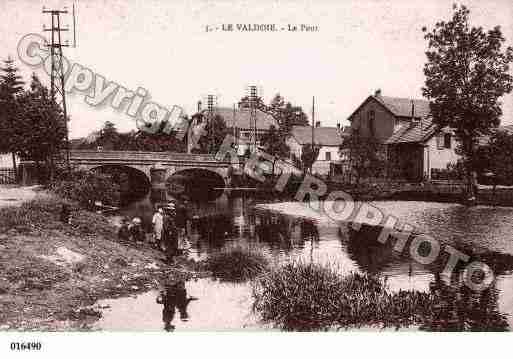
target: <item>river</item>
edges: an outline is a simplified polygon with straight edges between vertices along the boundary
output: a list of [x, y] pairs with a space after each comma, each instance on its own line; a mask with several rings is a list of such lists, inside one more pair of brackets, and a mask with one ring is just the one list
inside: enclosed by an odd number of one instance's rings
[[[392, 214], [400, 220], [435, 238], [444, 245], [449, 245], [486, 262], [494, 271], [495, 279], [490, 289], [479, 295], [468, 296], [457, 278], [443, 278], [438, 275], [443, 267], [438, 263], [423, 265], [413, 261], [409, 255], [395, 252], [391, 246], [379, 243], [372, 231], [350, 231], [348, 226], [336, 223], [324, 214], [314, 211], [305, 204], [296, 202], [268, 202], [242, 197], [229, 199], [224, 196], [214, 202], [189, 204], [190, 215], [197, 216], [192, 225], [190, 258], [201, 260], [224, 248], [235, 246], [247, 247], [264, 253], [274, 266], [295, 260], [324, 262], [334, 266], [343, 273], [360, 272], [377, 275], [385, 279], [392, 291], [413, 289], [426, 292], [445, 293], [447, 304], [459, 297], [460, 305], [423, 326], [428, 330], [462, 330], [510, 330], [513, 326], [513, 208], [481, 206], [469, 207], [457, 204], [408, 201], [386, 201], [373, 203], [386, 214]], [[222, 282], [212, 278], [188, 280], [172, 293], [177, 308], [171, 311], [162, 304], [162, 293], [152, 291], [132, 297], [104, 300], [98, 303], [106, 308], [101, 319], [94, 325], [94, 329], [105, 330], [142, 331], [165, 330], [270, 330], [273, 326], [261, 323], [252, 310], [251, 284]], [[148, 197], [123, 209], [123, 215], [141, 216], [147, 224], [152, 216], [153, 205]]]

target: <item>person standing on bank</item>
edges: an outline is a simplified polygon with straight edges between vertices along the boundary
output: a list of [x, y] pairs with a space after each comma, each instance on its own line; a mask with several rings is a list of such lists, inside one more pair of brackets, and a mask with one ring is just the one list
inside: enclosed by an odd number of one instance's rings
[[130, 238], [129, 221], [127, 218], [123, 218], [121, 222], [121, 225], [118, 231], [118, 239], [124, 241], [128, 241]]
[[152, 221], [153, 230], [156, 249], [161, 247], [162, 235], [164, 227], [164, 215], [163, 210], [160, 206], [153, 216]]
[[68, 204], [63, 204], [61, 210], [60, 214], [60, 218], [61, 222], [68, 224], [71, 224], [71, 211]]
[[142, 220], [138, 217], [134, 217], [132, 221], [132, 223], [130, 227], [129, 226], [130, 235], [132, 239], [135, 243], [142, 242], [144, 241], [144, 232], [141, 225]]

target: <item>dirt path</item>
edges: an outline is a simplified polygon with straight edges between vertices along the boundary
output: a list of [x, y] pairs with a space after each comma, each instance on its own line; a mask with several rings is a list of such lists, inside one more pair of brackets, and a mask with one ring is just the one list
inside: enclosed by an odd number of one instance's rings
[[40, 188], [40, 186], [26, 186], [26, 187], [11, 185], [0, 185], [0, 207], [13, 206], [18, 206], [25, 202], [35, 198], [37, 192]]

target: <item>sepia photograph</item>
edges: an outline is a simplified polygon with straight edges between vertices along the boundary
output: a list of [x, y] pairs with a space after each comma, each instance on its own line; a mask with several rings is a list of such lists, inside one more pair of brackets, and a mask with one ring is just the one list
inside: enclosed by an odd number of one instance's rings
[[[58, 341], [66, 333], [89, 339], [124, 333], [155, 333], [159, 344], [178, 334], [229, 332], [266, 333], [271, 337], [300, 332], [311, 333], [298, 342], [325, 335], [348, 340], [365, 332], [367, 342], [384, 335], [408, 341], [426, 332], [510, 332], [513, 326], [513, 2], [507, 0], [417, 1], [395, 0], [300, 1], [180, 0], [0, 0], [0, 342], [8, 356], [23, 352], [45, 352], [45, 334]], [[122, 341], [144, 344], [144, 338], [129, 336]]]

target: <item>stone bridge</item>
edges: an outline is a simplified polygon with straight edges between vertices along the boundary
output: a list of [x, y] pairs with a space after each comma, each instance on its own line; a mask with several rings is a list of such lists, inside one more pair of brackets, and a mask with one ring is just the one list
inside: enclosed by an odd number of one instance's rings
[[218, 161], [214, 157], [214, 155], [204, 154], [194, 154], [163, 152], [117, 151], [108, 151], [72, 150], [70, 153], [70, 162], [72, 166], [79, 169], [90, 170], [105, 168], [124, 168], [145, 175], [148, 184], [155, 189], [163, 189], [167, 181], [174, 176], [178, 174], [183, 174], [199, 184], [201, 180], [210, 179], [210, 183], [215, 183], [217, 187], [224, 187], [229, 185], [230, 179], [229, 180], [231, 163]]

